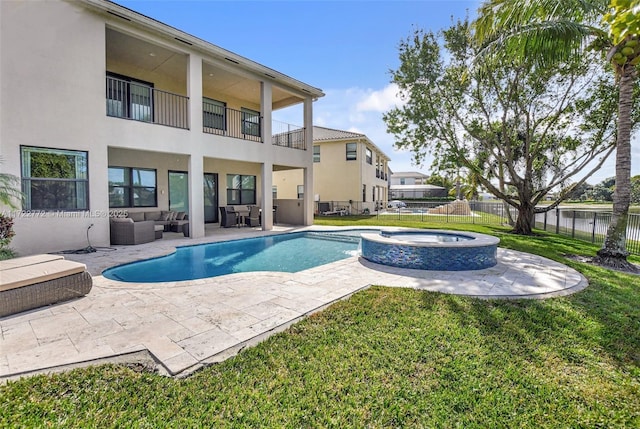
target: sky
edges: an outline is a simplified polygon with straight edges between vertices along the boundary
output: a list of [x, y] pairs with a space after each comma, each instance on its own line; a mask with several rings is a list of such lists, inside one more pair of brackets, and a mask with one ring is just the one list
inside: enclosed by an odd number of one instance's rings
[[[387, 133], [382, 115], [398, 103], [390, 72], [400, 67], [398, 44], [412, 35], [415, 29], [437, 32], [450, 26], [453, 20], [475, 17], [480, 0], [420, 0], [408, 1], [382, 0], [320, 1], [290, 0], [273, 1], [163, 0], [115, 0], [119, 4], [320, 89], [326, 94], [313, 104], [314, 125], [364, 134], [391, 159], [389, 165], [393, 172], [415, 171], [432, 174], [428, 160], [424, 165], [413, 165], [411, 153], [394, 149], [394, 137]], [[302, 126], [302, 109], [298, 108], [273, 113], [276, 120]], [[614, 163], [613, 158], [587, 182], [594, 184], [615, 175]], [[632, 159], [640, 160], [640, 143], [636, 137]], [[636, 162], [632, 164], [632, 175], [640, 174], [640, 163]]]

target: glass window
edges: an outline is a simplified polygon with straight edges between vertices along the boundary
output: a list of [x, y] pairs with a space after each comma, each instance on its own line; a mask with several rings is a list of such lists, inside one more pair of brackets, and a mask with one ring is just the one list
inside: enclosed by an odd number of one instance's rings
[[272, 187], [272, 198], [273, 200], [277, 199], [277, 187], [278, 186], [274, 185]]
[[313, 148], [313, 163], [320, 162], [320, 146], [318, 145], [314, 145]]
[[363, 184], [362, 191], [362, 198], [363, 202], [366, 202], [366, 185]]
[[371, 149], [367, 148], [366, 149], [366, 162], [371, 165], [372, 163], [372, 153]]
[[244, 108], [241, 109], [242, 121], [242, 133], [248, 135], [260, 137], [260, 112]]
[[211, 128], [219, 130], [226, 130], [226, 104], [219, 101], [207, 98], [203, 98], [203, 126], [206, 128]]
[[243, 205], [256, 204], [256, 176], [240, 175], [227, 175], [227, 205]]
[[88, 153], [84, 151], [77, 151], [30, 147], [22, 146], [21, 150], [22, 164], [22, 190], [25, 195], [25, 210], [88, 210]]
[[136, 80], [129, 77], [111, 73], [107, 73], [107, 115], [131, 119], [148, 122], [153, 122], [153, 84], [146, 82]]
[[157, 206], [157, 197], [156, 170], [152, 169], [148, 169], [125, 167], [109, 167], [108, 171], [109, 189], [109, 208], [137, 207], [153, 207]]
[[347, 143], [346, 146], [346, 160], [356, 160], [357, 158], [357, 143]]
[[297, 188], [297, 198], [300, 199], [304, 198], [304, 185], [298, 185]]

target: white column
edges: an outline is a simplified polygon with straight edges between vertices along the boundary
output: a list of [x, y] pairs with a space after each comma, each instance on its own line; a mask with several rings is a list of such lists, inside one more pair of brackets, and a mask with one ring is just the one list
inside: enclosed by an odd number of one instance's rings
[[[261, 164], [261, 187], [262, 203], [261, 207], [262, 211], [262, 230], [271, 230], [273, 227], [273, 198], [272, 194], [273, 172], [273, 161], [270, 159]], [[272, 84], [269, 82], [261, 82], [261, 109], [262, 123], [261, 130], [264, 144], [272, 148]], [[267, 150], [266, 153], [271, 153], [271, 150]]]
[[190, 237], [195, 238], [199, 238], [204, 237], [205, 233], [204, 226], [204, 214], [203, 169], [204, 161], [202, 151], [200, 144], [202, 140], [203, 121], [202, 104], [202, 57], [192, 54], [189, 56], [187, 89], [189, 97], [190, 145], [189, 151], [190, 155], [188, 165], [189, 201], [189, 219]]
[[312, 225], [314, 220], [313, 216], [314, 210], [313, 164], [313, 102], [312, 98], [308, 97], [304, 101], [304, 110], [303, 114], [305, 133], [305, 146], [308, 156], [309, 163], [307, 168], [304, 169], [304, 180], [303, 184], [304, 188], [304, 199], [303, 197], [304, 213], [303, 219], [304, 221], [304, 225]]
[[272, 230], [274, 221], [273, 216], [273, 205], [272, 185], [273, 181], [272, 178], [273, 164], [270, 162], [266, 162], [261, 164], [262, 185], [260, 190], [262, 195], [262, 230]]

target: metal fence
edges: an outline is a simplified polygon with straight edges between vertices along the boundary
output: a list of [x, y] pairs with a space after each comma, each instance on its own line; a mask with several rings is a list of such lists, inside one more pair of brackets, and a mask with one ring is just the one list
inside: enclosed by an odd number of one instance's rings
[[[316, 215], [321, 216], [332, 216], [366, 214], [374, 215], [381, 219], [408, 221], [454, 223], [466, 223], [488, 225], [504, 225], [508, 223], [508, 211], [514, 221], [517, 217], [517, 210], [501, 202], [468, 201], [468, 211], [452, 212], [445, 207], [453, 201], [404, 202], [405, 207], [386, 207], [380, 202], [374, 204], [377, 209], [365, 214], [363, 207], [366, 203], [355, 201], [327, 201], [316, 203]], [[569, 208], [557, 208], [548, 212], [536, 214], [534, 224], [535, 228], [589, 242], [596, 244], [602, 244], [605, 239], [612, 212], [603, 210], [581, 210]], [[628, 252], [635, 255], [640, 255], [640, 214], [630, 213], [628, 222], [626, 247]]]
[[[613, 212], [601, 210], [579, 210], [567, 208], [558, 208], [552, 211], [537, 214], [535, 220], [535, 226], [540, 229], [562, 235], [597, 244], [603, 244], [607, 231]], [[626, 243], [627, 251], [632, 254], [636, 255], [640, 255], [640, 214], [630, 213], [627, 226]]]

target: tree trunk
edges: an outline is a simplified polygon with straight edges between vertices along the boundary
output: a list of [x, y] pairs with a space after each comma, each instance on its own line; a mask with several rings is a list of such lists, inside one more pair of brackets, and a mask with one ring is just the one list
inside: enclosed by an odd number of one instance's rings
[[518, 208], [518, 216], [515, 223], [512, 233], [516, 234], [525, 235], [532, 235], [533, 222], [534, 218], [534, 211], [535, 207], [531, 203], [527, 201], [522, 201]]
[[631, 146], [630, 142], [631, 130], [631, 115], [633, 99], [633, 86], [637, 73], [634, 66], [627, 66], [621, 74], [619, 83], [618, 130], [616, 146], [616, 182], [613, 197], [613, 212], [612, 217], [603, 246], [597, 253], [600, 263], [614, 267], [625, 267], [629, 265], [626, 259], [629, 254], [626, 249], [626, 234], [631, 191]]

